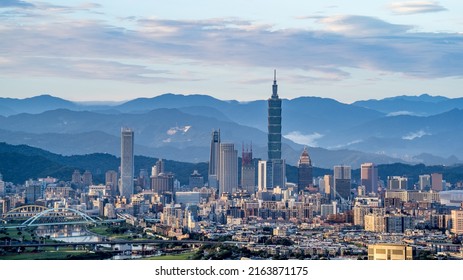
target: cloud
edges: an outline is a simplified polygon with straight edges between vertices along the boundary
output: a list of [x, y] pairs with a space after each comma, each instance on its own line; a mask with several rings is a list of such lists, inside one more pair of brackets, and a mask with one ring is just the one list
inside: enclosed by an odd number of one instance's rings
[[[9, 68], [1, 68], [0, 76], [15, 75], [21, 71], [38, 76], [42, 74], [68, 77], [125, 80], [133, 82], [152, 83], [174, 79], [183, 80], [184, 76], [180, 72], [160, 73], [155, 71], [173, 63], [179, 66], [189, 65], [256, 67], [269, 68], [273, 67], [303, 70], [291, 78], [300, 81], [339, 81], [350, 77], [349, 68], [394, 72], [414, 77], [427, 78], [462, 76], [463, 54], [463, 35], [450, 33], [427, 33], [411, 32], [412, 26], [394, 24], [372, 17], [347, 15], [316, 18], [323, 28], [317, 30], [299, 29], [276, 29], [272, 26], [234, 18], [221, 18], [198, 20], [178, 20], [143, 18], [132, 18], [128, 21], [108, 21], [68, 15], [74, 10], [99, 8], [93, 4], [76, 7], [54, 6], [45, 3], [17, 14], [0, 14], [0, 54], [8, 54]], [[246, 77], [245, 83], [254, 78]], [[67, 62], [73, 67], [65, 67]]]
[[386, 116], [390, 117], [388, 116], [398, 116], [405, 115], [416, 116], [417, 114], [413, 112], [409, 111], [398, 111], [394, 112], [391, 112], [386, 115]]
[[412, 26], [404, 25], [392, 24], [376, 18], [365, 16], [338, 15], [338, 16], [323, 17], [318, 20], [318, 22], [324, 24], [327, 30], [345, 35], [352, 36], [361, 36], [386, 35], [391, 35], [402, 34], [411, 29], [412, 29]]
[[27, 8], [34, 7], [34, 5], [25, 1], [17, 0], [3, 0], [1, 1], [0, 2], [0, 8], [7, 8], [14, 7], [23, 8]]
[[323, 137], [323, 135], [319, 133], [315, 132], [311, 134], [303, 134], [299, 131], [293, 131], [283, 136], [286, 138], [291, 140], [296, 143], [313, 147], [315, 147], [318, 145], [316, 140], [317, 140]]
[[57, 58], [49, 57], [24, 57], [13, 61], [10, 59], [2, 59], [0, 56], [0, 73], [21, 77], [25, 75], [31, 77], [53, 77], [58, 76], [66, 78], [110, 80], [123, 80], [140, 83], [153, 83], [158, 82], [188, 80], [169, 77], [170, 73], [166, 70], [154, 70], [144, 66], [102, 60], [88, 59]]
[[407, 140], [412, 140], [416, 138], [420, 138], [427, 135], [432, 135], [422, 130], [421, 130], [414, 132], [410, 132], [410, 133], [402, 137], [402, 139]]
[[431, 13], [444, 11], [448, 10], [437, 2], [433, 1], [415, 1], [413, 2], [399, 2], [393, 3], [389, 5], [389, 9], [395, 14], [402, 15], [414, 14], [425, 13]]

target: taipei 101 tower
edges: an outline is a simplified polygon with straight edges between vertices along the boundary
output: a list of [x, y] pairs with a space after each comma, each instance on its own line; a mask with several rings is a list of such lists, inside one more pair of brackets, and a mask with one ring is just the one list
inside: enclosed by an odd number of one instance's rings
[[285, 160], [281, 160], [281, 143], [282, 119], [281, 115], [282, 111], [282, 101], [278, 95], [278, 87], [276, 79], [276, 70], [274, 70], [274, 79], [272, 89], [272, 96], [268, 100], [268, 151], [267, 174], [267, 189], [272, 189], [277, 186], [284, 187], [285, 185]]
[[277, 159], [281, 159], [281, 128], [282, 130], [281, 121], [282, 121], [281, 116], [282, 109], [281, 108], [282, 101], [278, 96], [278, 86], [276, 80], [276, 70], [274, 70], [274, 79], [272, 89], [272, 96], [268, 100], [268, 160], [271, 161]]

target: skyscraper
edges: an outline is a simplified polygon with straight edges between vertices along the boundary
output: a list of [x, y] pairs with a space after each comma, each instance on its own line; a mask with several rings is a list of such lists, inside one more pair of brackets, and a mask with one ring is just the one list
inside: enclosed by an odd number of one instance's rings
[[378, 171], [374, 163], [365, 163], [361, 164], [361, 185], [365, 186], [365, 189], [367, 194], [371, 193], [375, 193], [377, 192], [378, 184]]
[[282, 111], [281, 106], [282, 102], [278, 95], [278, 87], [276, 79], [276, 69], [274, 72], [274, 79], [272, 89], [272, 96], [268, 100], [268, 157], [269, 161], [276, 159], [281, 159], [281, 113]]
[[341, 166], [334, 166], [334, 173], [333, 177], [334, 189], [334, 196], [335, 198], [339, 198], [342, 202], [349, 199], [350, 198], [351, 180], [351, 167], [349, 166], [339, 165]]
[[220, 155], [219, 178], [219, 195], [221, 195], [225, 192], [230, 194], [237, 191], [238, 183], [238, 160], [237, 151], [232, 143], [220, 143]]
[[307, 147], [305, 147], [300, 157], [298, 164], [298, 191], [300, 191], [313, 184], [312, 164], [307, 149]]
[[267, 161], [263, 160], [259, 160], [258, 165], [258, 191], [266, 191], [267, 189], [267, 177], [268, 179], [267, 172]]
[[442, 191], [443, 189], [443, 175], [439, 173], [432, 173], [431, 176], [431, 189], [434, 191]]
[[247, 191], [247, 192], [251, 194], [255, 193], [256, 180], [255, 173], [255, 166], [253, 161], [252, 152], [252, 145], [251, 148], [245, 150], [243, 146], [242, 153], [242, 157], [241, 180], [241, 185], [242, 189]]
[[274, 79], [272, 87], [272, 96], [268, 100], [268, 151], [267, 174], [267, 188], [272, 189], [276, 186], [285, 187], [285, 160], [281, 159], [281, 129], [282, 131], [281, 122], [282, 118], [281, 115], [282, 111], [281, 106], [282, 102], [278, 95], [278, 86], [276, 80], [276, 69], [274, 72]]
[[118, 182], [118, 174], [117, 172], [113, 170], [110, 170], [105, 173], [105, 182], [106, 186], [110, 186], [111, 190], [111, 194], [114, 196], [116, 195]]
[[120, 195], [124, 197], [128, 200], [130, 199], [134, 191], [134, 186], [133, 182], [134, 176], [134, 132], [129, 128], [122, 128], [121, 133], [121, 182], [119, 187], [119, 191]]
[[208, 183], [210, 187], [218, 188], [218, 180], [219, 176], [218, 176], [220, 160], [220, 130], [216, 131], [215, 129], [212, 133], [211, 143], [210, 150], [210, 156], [208, 174]]

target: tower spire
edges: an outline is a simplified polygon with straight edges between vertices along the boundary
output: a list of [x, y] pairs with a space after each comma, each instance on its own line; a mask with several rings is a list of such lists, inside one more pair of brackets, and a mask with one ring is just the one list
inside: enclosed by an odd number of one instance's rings
[[278, 98], [278, 92], [277, 94], [278, 88], [278, 87], [276, 79], [276, 69], [274, 69], [274, 79], [272, 89], [272, 98]]

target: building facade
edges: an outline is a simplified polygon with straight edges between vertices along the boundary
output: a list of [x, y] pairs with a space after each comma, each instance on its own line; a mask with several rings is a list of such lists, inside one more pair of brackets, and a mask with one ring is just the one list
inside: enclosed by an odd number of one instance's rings
[[129, 128], [122, 128], [121, 133], [121, 179], [119, 188], [119, 192], [120, 196], [124, 197], [129, 201], [134, 192], [134, 131]]
[[223, 193], [227, 193], [231, 194], [237, 190], [238, 184], [238, 160], [237, 151], [232, 143], [220, 143], [220, 156], [219, 179], [219, 193], [220, 197]]
[[312, 185], [313, 185], [313, 176], [312, 163], [306, 147], [305, 147], [299, 159], [298, 164], [298, 190], [299, 192], [308, 187]]
[[373, 163], [365, 163], [361, 164], [361, 185], [365, 186], [365, 190], [367, 194], [373, 193], [377, 193], [378, 183], [378, 171], [376, 165]]

